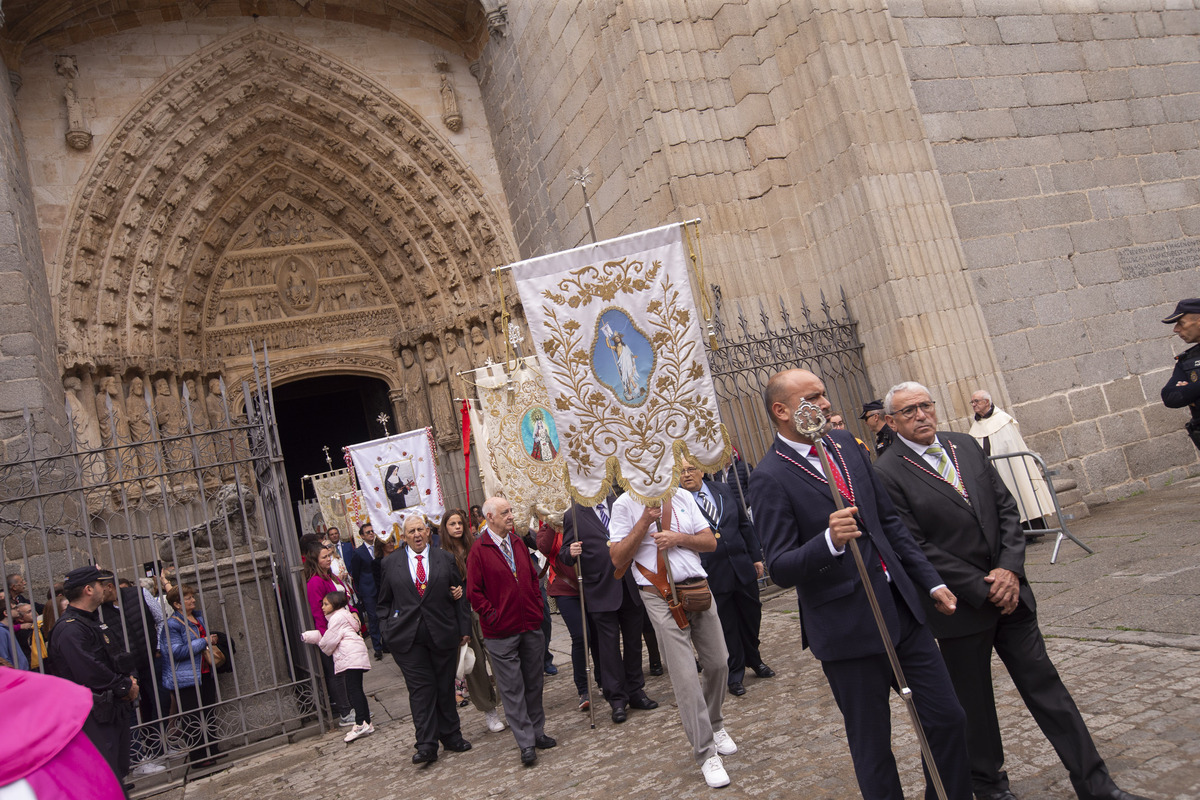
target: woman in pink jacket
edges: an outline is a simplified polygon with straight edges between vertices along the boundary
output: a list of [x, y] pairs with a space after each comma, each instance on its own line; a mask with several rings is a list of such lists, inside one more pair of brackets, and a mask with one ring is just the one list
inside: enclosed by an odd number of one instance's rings
[[344, 737], [344, 741], [350, 742], [359, 737], [375, 732], [370, 720], [369, 706], [363, 688], [363, 676], [371, 667], [367, 648], [361, 634], [361, 623], [358, 617], [349, 610], [347, 595], [339, 590], [327, 593], [322, 601], [321, 608], [327, 626], [323, 633], [316, 630], [303, 632], [302, 637], [304, 642], [318, 645], [323, 653], [332, 657], [335, 674], [344, 679], [349, 700], [354, 709], [355, 725]]

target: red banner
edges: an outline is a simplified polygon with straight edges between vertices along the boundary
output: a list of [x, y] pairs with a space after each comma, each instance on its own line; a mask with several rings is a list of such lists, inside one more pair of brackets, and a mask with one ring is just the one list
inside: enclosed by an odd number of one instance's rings
[[470, 466], [471, 428], [469, 412], [468, 400], [463, 399], [461, 407], [462, 427], [462, 448], [464, 456], [464, 485], [466, 488], [466, 505], [469, 514], [470, 504]]

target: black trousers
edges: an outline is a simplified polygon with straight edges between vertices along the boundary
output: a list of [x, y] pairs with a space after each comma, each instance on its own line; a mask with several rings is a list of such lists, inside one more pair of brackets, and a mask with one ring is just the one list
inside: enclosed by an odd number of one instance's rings
[[714, 595], [728, 653], [729, 683], [743, 682], [747, 665], [754, 667], [763, 662], [759, 650], [759, 634], [761, 622], [761, 602], [759, 598], [758, 583], [740, 584], [731, 592]]
[[366, 670], [358, 669], [345, 669], [343, 673], [348, 698], [355, 711], [357, 725], [362, 725], [370, 722], [370, 715], [368, 701], [363, 689], [363, 681]]
[[[894, 686], [892, 669], [885, 653], [861, 658], [824, 661], [822, 667], [843, 716], [856, 777], [864, 800], [905, 800], [891, 747], [891, 711], [888, 697]], [[895, 648], [949, 800], [974, 800], [967, 766], [966, 719], [931, 633], [912, 616], [894, 588], [893, 595], [901, 620], [901, 638]], [[926, 772], [925, 800], [936, 800], [937, 795]]]
[[193, 713], [186, 714], [181, 719], [181, 723], [189, 750], [189, 762], [205, 761], [218, 755], [216, 743], [216, 732], [211, 710], [201, 710], [201, 706], [210, 709], [216, 703], [216, 682], [213, 672], [203, 673], [197, 686], [189, 687], [178, 687], [180, 711]]
[[[628, 706], [630, 698], [644, 691], [645, 680], [642, 664], [642, 636], [645, 629], [651, 629], [650, 625], [644, 623], [645, 615], [643, 607], [636, 605], [628, 595], [629, 588], [622, 583], [623, 598], [621, 607], [617, 611], [595, 612], [588, 613], [594, 623], [596, 656], [599, 663], [599, 675], [605, 698], [613, 707]], [[659, 658], [656, 651], [652, 660]]]
[[408, 692], [415, 733], [417, 750], [437, 750], [438, 742], [452, 741], [461, 738], [460, 722], [454, 697], [454, 683], [457, 666], [457, 646], [444, 650], [434, 647], [422, 620], [411, 647], [401, 654], [393, 650], [391, 654], [403, 673]]
[[1103, 796], [1116, 788], [1074, 701], [1048, 656], [1034, 611], [1021, 601], [1012, 614], [999, 617], [995, 626], [974, 635], [939, 640], [941, 653], [967, 717], [968, 727], [967, 741], [973, 787], [976, 792], [995, 792], [1009, 789], [1009, 781], [1003, 768], [1004, 756], [993, 691], [991, 657], [993, 648], [1000, 657], [1025, 704], [1067, 769], [1078, 796], [1085, 799]]
[[118, 702], [115, 717], [111, 722], [97, 722], [95, 711], [89, 714], [83, 726], [83, 731], [105, 760], [119, 780], [123, 780], [129, 772], [130, 760], [132, 714], [129, 704]]

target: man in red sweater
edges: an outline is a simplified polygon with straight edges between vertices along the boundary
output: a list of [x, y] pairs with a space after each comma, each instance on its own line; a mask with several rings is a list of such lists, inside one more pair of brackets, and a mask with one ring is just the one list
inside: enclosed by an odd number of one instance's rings
[[494, 675], [506, 717], [519, 747], [523, 765], [532, 766], [537, 760], [536, 750], [555, 747], [556, 741], [544, 733], [545, 718], [542, 699], [545, 645], [542, 632], [543, 604], [536, 572], [527, 547], [513, 532], [514, 515], [510, 503], [502, 497], [491, 497], [483, 505], [487, 526], [470, 551], [467, 561], [467, 598], [479, 617], [485, 646], [490, 654]]

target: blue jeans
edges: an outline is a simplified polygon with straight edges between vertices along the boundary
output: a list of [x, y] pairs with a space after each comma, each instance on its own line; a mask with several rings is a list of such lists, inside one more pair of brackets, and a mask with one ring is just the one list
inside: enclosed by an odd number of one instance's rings
[[571, 657], [574, 681], [578, 694], [583, 695], [589, 693], [587, 674], [586, 654], [584, 645], [582, 612], [579, 598], [570, 596], [555, 596], [559, 612], [571, 636]]

